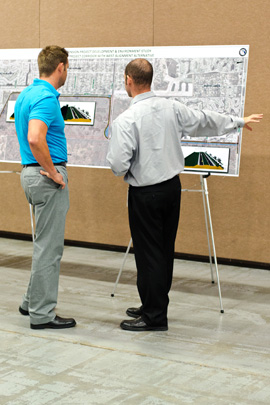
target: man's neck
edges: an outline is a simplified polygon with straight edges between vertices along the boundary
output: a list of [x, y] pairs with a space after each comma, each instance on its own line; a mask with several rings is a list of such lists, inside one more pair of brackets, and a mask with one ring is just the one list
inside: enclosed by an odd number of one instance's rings
[[136, 87], [137, 88], [132, 89], [132, 95], [131, 93], [132, 98], [136, 97], [137, 95], [145, 93], [151, 91], [151, 88], [149, 87], [145, 88], [144, 86], [144, 88], [140, 88]]
[[52, 75], [48, 77], [42, 76], [41, 75], [40, 80], [43, 80], [49, 83], [57, 90], [59, 88], [58, 81], [58, 79], [57, 81]]

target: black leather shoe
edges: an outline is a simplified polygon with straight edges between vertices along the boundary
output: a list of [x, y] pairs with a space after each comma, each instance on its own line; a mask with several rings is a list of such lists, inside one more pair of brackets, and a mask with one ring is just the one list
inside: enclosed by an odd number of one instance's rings
[[29, 315], [29, 313], [26, 309], [25, 311], [20, 305], [19, 310], [19, 311], [22, 315], [27, 316]]
[[55, 319], [52, 321], [47, 323], [41, 324], [30, 324], [31, 328], [34, 329], [43, 329], [48, 328], [57, 329], [70, 328], [75, 326], [76, 325], [76, 321], [74, 319], [70, 318], [62, 318], [56, 315]]
[[126, 314], [131, 317], [136, 318], [140, 317], [142, 314], [142, 306], [138, 308], [129, 308], [126, 310]]
[[133, 320], [125, 320], [121, 322], [120, 327], [125, 330], [134, 331], [167, 331], [169, 327], [165, 326], [153, 326], [147, 325], [141, 317], [138, 318]]

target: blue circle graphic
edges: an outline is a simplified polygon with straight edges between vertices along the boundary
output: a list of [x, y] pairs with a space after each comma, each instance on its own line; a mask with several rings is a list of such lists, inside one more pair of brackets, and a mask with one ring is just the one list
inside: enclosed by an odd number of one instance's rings
[[245, 56], [247, 53], [247, 49], [245, 48], [241, 48], [239, 52], [240, 56]]

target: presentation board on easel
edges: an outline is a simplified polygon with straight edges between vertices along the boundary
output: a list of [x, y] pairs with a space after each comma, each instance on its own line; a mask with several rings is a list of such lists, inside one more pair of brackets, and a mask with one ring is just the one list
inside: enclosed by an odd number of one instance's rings
[[[157, 96], [177, 99], [191, 108], [212, 110], [222, 113], [243, 117], [246, 85], [249, 48], [248, 45], [233, 45], [231, 46], [140, 47], [124, 48], [69, 48], [69, 70], [66, 83], [61, 89], [60, 103], [63, 116], [67, 125], [65, 131], [67, 140], [69, 165], [83, 167], [108, 168], [106, 158], [112, 120], [129, 107], [130, 99], [126, 93], [124, 85], [124, 68], [129, 61], [135, 58], [146, 58], [153, 64], [154, 74], [152, 89]], [[20, 92], [38, 77], [37, 57], [40, 49], [8, 49], [0, 51], [0, 162], [20, 162], [19, 146], [16, 136], [14, 120], [14, 104]], [[185, 171], [193, 173], [205, 172], [220, 175], [239, 176], [242, 129], [238, 129], [221, 137], [185, 138], [181, 139], [185, 158]]]

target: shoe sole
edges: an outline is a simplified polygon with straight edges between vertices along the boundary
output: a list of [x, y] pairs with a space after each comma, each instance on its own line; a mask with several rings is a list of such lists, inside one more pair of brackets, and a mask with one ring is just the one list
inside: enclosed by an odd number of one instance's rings
[[30, 324], [31, 329], [47, 329], [45, 328], [54, 329], [62, 329], [71, 328], [76, 326], [76, 321], [74, 324], [64, 325], [59, 326], [55, 326], [51, 325], [52, 326], [45, 324], [40, 324], [34, 325], [36, 324]]

